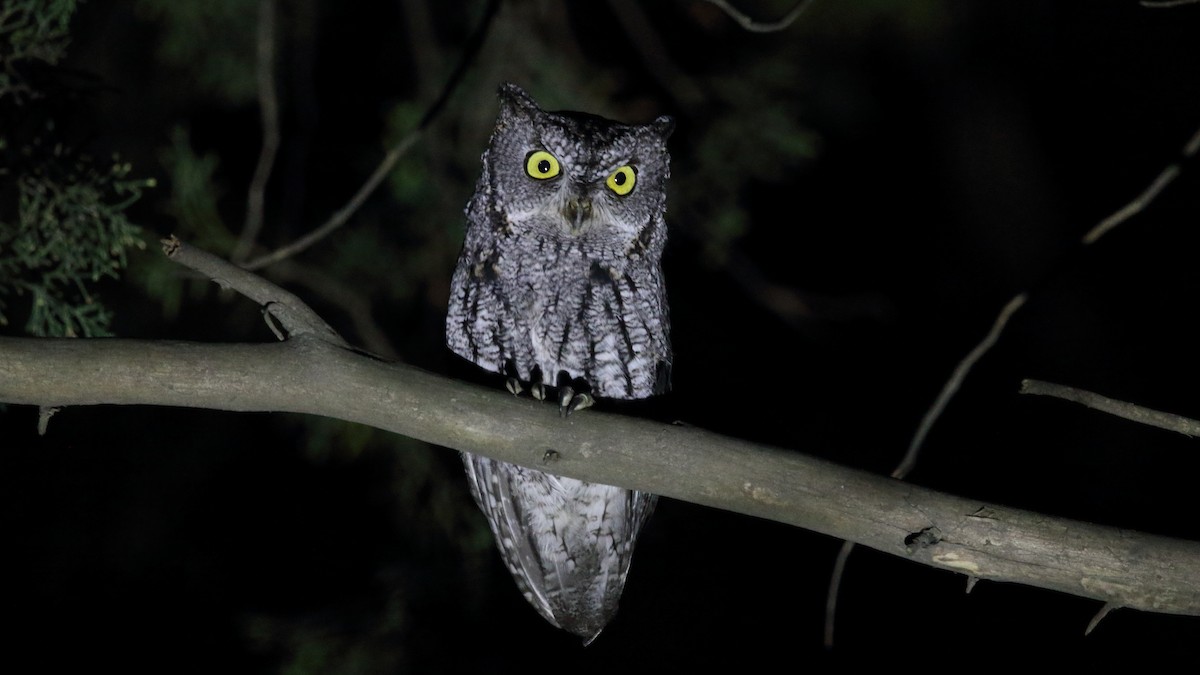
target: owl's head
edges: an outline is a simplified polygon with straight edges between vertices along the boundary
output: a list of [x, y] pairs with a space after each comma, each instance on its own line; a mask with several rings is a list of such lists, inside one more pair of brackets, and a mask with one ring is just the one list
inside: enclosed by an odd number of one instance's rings
[[656, 240], [662, 237], [661, 226], [669, 164], [666, 141], [674, 126], [670, 117], [662, 116], [645, 125], [627, 125], [584, 113], [543, 111], [519, 86], [504, 83], [499, 90], [500, 113], [484, 162], [493, 202], [488, 205], [502, 214], [511, 230], [549, 237], [574, 237], [602, 241], [632, 241], [640, 236], [648, 246], [652, 229]]

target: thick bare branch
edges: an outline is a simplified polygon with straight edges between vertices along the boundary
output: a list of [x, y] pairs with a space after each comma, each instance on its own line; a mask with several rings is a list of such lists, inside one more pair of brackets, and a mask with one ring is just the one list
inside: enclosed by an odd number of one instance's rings
[[563, 420], [550, 407], [496, 390], [471, 386], [404, 365], [388, 364], [333, 345], [309, 334], [280, 343], [217, 345], [160, 341], [0, 338], [0, 402], [47, 406], [106, 404], [183, 406], [240, 411], [282, 411], [320, 415], [369, 425], [439, 445], [591, 481], [615, 484], [790, 524], [856, 542], [901, 557], [983, 579], [1019, 582], [1095, 599], [1118, 606], [1200, 616], [1200, 544], [1047, 516], [948, 495], [784, 450], [724, 437], [696, 428], [662, 424], [592, 411]]

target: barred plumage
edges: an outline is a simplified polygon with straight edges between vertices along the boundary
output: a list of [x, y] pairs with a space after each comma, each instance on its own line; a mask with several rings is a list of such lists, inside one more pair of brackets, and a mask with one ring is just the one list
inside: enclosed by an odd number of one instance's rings
[[[453, 277], [447, 322], [447, 343], [456, 353], [488, 370], [508, 375], [514, 392], [528, 385], [539, 395], [548, 387], [558, 387], [564, 413], [591, 404], [592, 398], [637, 399], [665, 392], [669, 384], [671, 362], [668, 311], [660, 264], [665, 238], [665, 185], [670, 171], [665, 143], [673, 124], [666, 116], [645, 125], [625, 125], [582, 113], [542, 111], [522, 89], [506, 84], [500, 88], [500, 116], [483, 160], [483, 171], [467, 210], [466, 240]], [[615, 613], [639, 530], [654, 507], [654, 495], [565, 478], [464, 453], [464, 461], [473, 494], [490, 523], [503, 558], [528, 600], [548, 621], [591, 641]]]

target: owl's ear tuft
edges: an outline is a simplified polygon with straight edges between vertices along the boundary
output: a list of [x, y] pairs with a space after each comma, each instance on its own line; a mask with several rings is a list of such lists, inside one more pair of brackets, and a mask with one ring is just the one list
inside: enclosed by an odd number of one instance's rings
[[510, 83], [502, 83], [498, 90], [498, 94], [502, 113], [515, 114], [530, 116], [540, 111], [539, 107], [529, 94], [516, 84]]
[[673, 118], [666, 115], [658, 117], [648, 125], [663, 141], [667, 140], [672, 133], [675, 127], [675, 123]]

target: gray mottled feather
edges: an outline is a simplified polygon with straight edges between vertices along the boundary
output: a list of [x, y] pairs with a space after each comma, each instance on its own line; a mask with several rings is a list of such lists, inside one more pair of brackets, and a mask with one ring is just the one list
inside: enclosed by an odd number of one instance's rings
[[594, 638], [615, 614], [629, 568], [637, 535], [652, 511], [656, 499], [654, 495], [557, 476], [465, 453], [463, 457], [473, 496], [487, 518], [505, 562], [525, 598], [550, 623], [590, 640]]
[[[585, 115], [544, 113], [521, 91], [510, 86], [501, 90], [501, 114], [483, 162], [483, 172], [466, 212], [468, 225], [464, 247], [454, 273], [447, 322], [447, 343], [456, 353], [486, 369], [501, 373], [511, 361], [519, 377], [528, 381], [537, 366], [552, 385], [560, 372], [589, 381], [596, 396], [623, 399], [643, 398], [662, 392], [667, 385], [671, 361], [668, 312], [660, 261], [665, 243], [665, 185], [670, 171], [665, 142], [671, 123], [664, 117], [649, 125], [628, 126]], [[563, 165], [563, 176], [553, 181], [536, 181], [525, 175], [524, 161], [531, 150], [544, 148], [554, 153]], [[569, 232], [561, 213], [563, 203], [581, 192], [593, 199], [596, 212], [581, 232]], [[611, 194], [602, 183], [609, 172], [625, 162], [637, 166], [637, 187], [624, 198]]]
[[[541, 374], [546, 384], [583, 379], [600, 398], [637, 399], [662, 393], [668, 388], [671, 363], [668, 310], [660, 263], [667, 232], [664, 219], [669, 160], [665, 145], [672, 123], [665, 117], [646, 125], [625, 125], [586, 114], [544, 112], [518, 87], [506, 84], [500, 91], [501, 110], [489, 145], [482, 158], [483, 170], [466, 212], [468, 224], [463, 249], [453, 276], [447, 320], [447, 343], [454, 352], [487, 370], [530, 381]], [[654, 495], [565, 478], [465, 453], [463, 457], [473, 494], [494, 532], [500, 552], [526, 598], [552, 624], [592, 640], [614, 615], [639, 532], [654, 506]], [[527, 158], [535, 151], [549, 151], [561, 165], [561, 174], [549, 180], [533, 179], [526, 171]], [[623, 165], [636, 170], [633, 190], [621, 196], [605, 184], [606, 178]]]

